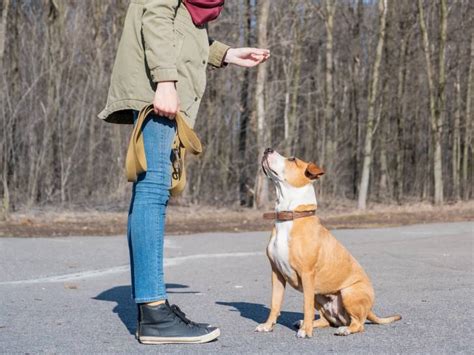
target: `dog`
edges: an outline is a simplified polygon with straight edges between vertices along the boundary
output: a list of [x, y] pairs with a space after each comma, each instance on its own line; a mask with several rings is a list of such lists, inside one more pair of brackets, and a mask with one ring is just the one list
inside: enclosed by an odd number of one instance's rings
[[[400, 314], [382, 318], [376, 316], [372, 310], [374, 302], [374, 290], [369, 278], [361, 266], [349, 252], [321, 223], [315, 213], [317, 206], [316, 194], [312, 183], [325, 173], [323, 169], [311, 162], [307, 162], [293, 157], [287, 158], [269, 148], [264, 153], [262, 160], [263, 173], [275, 184], [277, 200], [275, 212], [263, 214], [266, 219], [276, 219], [267, 249], [267, 253], [272, 269], [272, 287], [271, 310], [267, 320], [256, 327], [256, 332], [271, 332], [276, 323], [281, 309], [286, 282], [304, 294], [304, 319], [296, 323], [298, 338], [312, 337], [314, 328], [337, 327], [336, 335], [348, 335], [364, 331], [364, 324], [366, 319], [376, 324], [387, 324], [401, 319]], [[315, 321], [315, 309], [319, 312], [320, 318]]]

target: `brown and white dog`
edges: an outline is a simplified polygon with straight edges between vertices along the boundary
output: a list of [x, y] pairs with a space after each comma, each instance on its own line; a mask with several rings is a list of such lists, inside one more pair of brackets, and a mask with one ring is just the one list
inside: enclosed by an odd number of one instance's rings
[[[361, 266], [349, 252], [321, 223], [315, 212], [317, 204], [313, 181], [325, 173], [315, 163], [308, 163], [296, 158], [286, 158], [271, 149], [266, 149], [262, 161], [263, 171], [275, 185], [277, 198], [276, 212], [266, 215], [275, 218], [275, 223], [267, 249], [267, 253], [272, 269], [272, 290], [271, 311], [266, 322], [257, 326], [256, 332], [268, 332], [272, 330], [280, 313], [286, 282], [304, 294], [304, 319], [297, 323], [298, 328], [297, 338], [312, 337], [313, 328], [338, 327], [336, 335], [347, 335], [363, 331], [366, 319], [377, 324], [387, 324], [402, 318], [398, 315], [382, 318], [377, 317], [372, 310], [374, 302], [374, 291], [369, 278]], [[319, 312], [320, 318], [315, 320], [315, 309]]]

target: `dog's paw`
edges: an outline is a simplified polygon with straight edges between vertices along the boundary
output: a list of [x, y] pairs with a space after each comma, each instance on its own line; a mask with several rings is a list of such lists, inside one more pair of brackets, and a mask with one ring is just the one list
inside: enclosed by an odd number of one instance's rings
[[293, 323], [293, 327], [296, 329], [300, 329], [301, 328], [303, 324], [303, 320], [299, 320]]
[[266, 323], [261, 323], [263, 324], [260, 324], [256, 327], [255, 332], [269, 332], [273, 331], [273, 326]]
[[312, 334], [308, 333], [303, 329], [299, 329], [296, 336], [298, 337], [296, 338], [311, 338], [312, 336]]
[[335, 335], [342, 336], [346, 336], [351, 334], [348, 327], [346, 326], [342, 326], [338, 328], [335, 334]]

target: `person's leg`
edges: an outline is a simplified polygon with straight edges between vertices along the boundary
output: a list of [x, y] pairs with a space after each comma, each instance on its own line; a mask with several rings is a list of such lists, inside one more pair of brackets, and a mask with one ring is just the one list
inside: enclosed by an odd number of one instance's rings
[[139, 175], [137, 181], [133, 187], [133, 194], [129, 214], [128, 236], [132, 277], [132, 294], [136, 303], [151, 303], [156, 305], [166, 300], [166, 291], [163, 270], [163, 251], [165, 220], [166, 209], [169, 197], [169, 189], [171, 182], [171, 145], [175, 135], [175, 122], [166, 118], [152, 115], [143, 125], [143, 134], [147, 166], [147, 171]]
[[132, 291], [133, 297], [138, 306], [138, 325], [136, 336], [141, 343], [151, 344], [174, 343], [201, 343], [210, 341], [218, 337], [220, 333], [219, 329], [203, 324], [197, 324], [189, 320], [177, 306], [168, 304], [163, 272], [163, 251], [165, 216], [171, 182], [171, 145], [176, 133], [175, 121], [167, 118], [151, 115], [143, 125], [143, 134], [147, 167], [147, 171], [139, 176], [133, 187], [133, 194], [129, 212], [128, 237], [132, 278]]

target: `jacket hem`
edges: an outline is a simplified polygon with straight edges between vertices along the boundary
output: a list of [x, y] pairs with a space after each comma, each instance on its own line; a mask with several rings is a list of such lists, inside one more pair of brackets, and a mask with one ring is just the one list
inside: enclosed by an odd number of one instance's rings
[[145, 106], [151, 102], [145, 100], [135, 99], [123, 99], [121, 100], [117, 100], [110, 104], [99, 113], [97, 117], [105, 121], [110, 123], [125, 124], [133, 124], [133, 110], [139, 111]]

